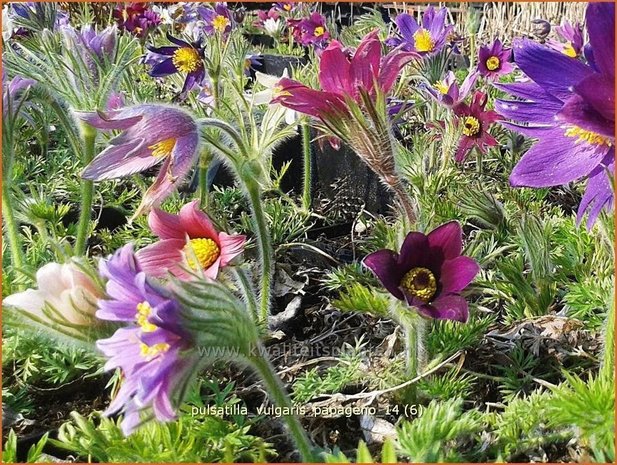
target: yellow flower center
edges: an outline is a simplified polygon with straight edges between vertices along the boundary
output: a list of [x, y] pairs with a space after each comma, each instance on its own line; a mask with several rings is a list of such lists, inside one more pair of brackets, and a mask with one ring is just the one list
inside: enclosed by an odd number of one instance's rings
[[466, 136], [471, 137], [477, 135], [480, 131], [480, 122], [476, 117], [472, 116], [468, 116], [464, 118], [463, 133]]
[[226, 17], [222, 15], [218, 15], [212, 20], [212, 25], [215, 30], [219, 32], [224, 32], [227, 27], [230, 23], [229, 19]]
[[434, 48], [434, 42], [428, 30], [423, 28], [419, 28], [413, 35], [415, 47], [418, 52], [431, 52]]
[[172, 60], [173, 64], [178, 71], [185, 73], [190, 73], [195, 71], [199, 69], [203, 66], [201, 59], [197, 50], [191, 47], [182, 47], [175, 51], [173, 55]]
[[284, 4], [283, 8], [285, 9], [283, 10], [290, 11], [292, 7], [292, 5], [290, 4]]
[[570, 57], [575, 58], [577, 57], [577, 53], [573, 46], [571, 42], [567, 42], [564, 46], [562, 53]]
[[140, 343], [140, 352], [141, 356], [147, 360], [150, 360], [160, 354], [164, 353], [170, 349], [170, 345], [166, 343], [159, 343], [149, 346], [144, 343]]
[[192, 239], [187, 243], [183, 249], [183, 251], [187, 259], [188, 264], [193, 270], [202, 269], [207, 269], [216, 261], [220, 254], [220, 249], [214, 240], [207, 238], [198, 238], [196, 239]]
[[442, 94], [447, 94], [449, 90], [449, 86], [443, 81], [437, 81], [434, 85], [435, 89], [436, 89]]
[[486, 66], [489, 71], [493, 71], [497, 70], [500, 66], [501, 63], [499, 58], [496, 56], [490, 56], [486, 61]]
[[416, 297], [425, 302], [429, 302], [431, 298], [435, 295], [437, 288], [436, 278], [428, 268], [418, 267], [412, 269], [405, 274], [400, 282], [400, 286], [406, 293]]
[[158, 329], [157, 326], [149, 322], [148, 318], [151, 314], [152, 308], [148, 302], [145, 301], [138, 304], [136, 308], [137, 312], [135, 316], [137, 324], [141, 327], [142, 331], [147, 332], [152, 332]]
[[325, 32], [325, 31], [324, 27], [320, 26], [317, 26], [314, 31], [314, 35], [315, 37], [319, 37], [323, 35]]
[[605, 145], [609, 147], [613, 145], [612, 141], [609, 138], [588, 130], [573, 125], [567, 128], [564, 134], [569, 137], [577, 138], [575, 143], [579, 143], [584, 142], [594, 145]]
[[152, 152], [152, 156], [159, 158], [163, 158], [171, 155], [176, 143], [176, 138], [169, 138], [156, 143], [148, 147]]

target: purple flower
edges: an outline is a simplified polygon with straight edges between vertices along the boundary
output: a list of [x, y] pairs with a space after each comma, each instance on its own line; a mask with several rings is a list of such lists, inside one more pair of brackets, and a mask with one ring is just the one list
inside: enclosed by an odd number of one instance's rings
[[97, 347], [108, 359], [105, 370], [121, 369], [122, 383], [118, 393], [104, 414], [109, 415], [120, 411], [125, 415], [121, 425], [125, 435], [131, 434], [145, 419], [141, 419], [141, 413], [152, 414], [160, 421], [169, 421], [175, 418], [175, 410], [180, 402], [179, 395], [194, 372], [197, 359], [189, 334], [181, 326], [181, 308], [177, 301], [171, 297], [144, 274], [133, 252], [132, 245], [128, 244], [119, 250], [107, 261], [102, 260], [99, 267], [101, 275], [107, 279], [106, 289], [108, 300], [99, 300], [96, 317], [103, 320], [120, 322], [126, 325], [116, 331], [112, 337], [97, 341]]
[[296, 8], [296, 4], [297, 3], [289, 1], [291, 2], [277, 2], [273, 4], [273, 8], [274, 8], [282, 12], [290, 13], [294, 11]]
[[109, 27], [98, 33], [91, 25], [85, 25], [79, 30], [69, 26], [62, 27], [61, 31], [68, 50], [72, 50], [75, 53], [79, 54], [79, 59], [74, 61], [78, 67], [85, 66], [84, 73], [74, 70], [74, 80], [80, 80], [79, 85], [86, 85], [86, 76], [90, 77], [90, 83], [93, 88], [99, 85], [101, 68], [107, 63], [112, 62], [115, 54], [117, 41], [117, 30], [115, 26]]
[[112, 14], [117, 23], [120, 30], [125, 30], [138, 37], [145, 37], [149, 32], [160, 24], [161, 20], [159, 14], [146, 8], [146, 3], [133, 2], [128, 6], [116, 6], [113, 11]]
[[481, 46], [479, 50], [478, 65], [478, 70], [481, 75], [491, 80], [494, 80], [500, 76], [508, 74], [513, 71], [513, 66], [509, 61], [513, 50], [504, 47], [498, 38], [490, 47], [486, 46]]
[[452, 71], [449, 71], [444, 79], [437, 82], [432, 86], [425, 86], [425, 88], [428, 92], [436, 101], [445, 106], [451, 108], [463, 102], [474, 86], [478, 76], [477, 72], [469, 73], [459, 88], [455, 75]]
[[152, 167], [162, 162], [160, 171], [154, 183], [147, 191], [135, 215], [148, 211], [167, 197], [187, 176], [196, 158], [199, 140], [198, 127], [191, 115], [178, 108], [156, 104], [143, 104], [108, 112], [76, 112], [77, 117], [93, 127], [104, 130], [122, 130], [121, 134], [110, 141], [110, 145], [97, 156], [85, 169], [82, 174], [83, 178], [97, 181], [125, 177]]
[[180, 95], [184, 95], [194, 87], [200, 85], [204, 79], [206, 74], [203, 59], [204, 53], [204, 49], [201, 45], [201, 40], [191, 43], [175, 38], [168, 33], [167, 36], [168, 40], [176, 45], [159, 47], [147, 46], [148, 52], [143, 60], [145, 64], [153, 65], [148, 74], [153, 77], [163, 77], [178, 73], [186, 73], [185, 81]]
[[2, 73], [2, 88], [3, 93], [2, 98], [3, 121], [6, 126], [8, 120], [16, 117], [23, 104], [23, 95], [30, 87], [35, 85], [36, 81], [19, 76], [15, 76], [12, 80], [8, 80], [5, 72], [3, 68]]
[[567, 21], [564, 21], [561, 26], [554, 27], [558, 36], [566, 42], [564, 43], [553, 40], [546, 42], [550, 47], [555, 49], [572, 58], [577, 58], [581, 53], [583, 49], [583, 29], [579, 22], [574, 26]]
[[468, 304], [460, 294], [474, 278], [480, 269], [475, 260], [462, 255], [462, 233], [460, 225], [453, 221], [440, 226], [426, 235], [419, 232], [410, 232], [406, 237], [399, 253], [384, 248], [365, 257], [363, 264], [371, 270], [391, 294], [398, 299], [406, 301], [408, 305], [415, 307], [420, 314], [429, 318], [454, 320], [464, 322], [468, 320]]
[[453, 31], [453, 26], [445, 24], [448, 10], [444, 7], [435, 13], [433, 6], [429, 6], [424, 13], [422, 19], [422, 25], [418, 24], [414, 17], [406, 13], [400, 14], [396, 17], [395, 22], [399, 30], [399, 37], [393, 37], [387, 40], [387, 44], [391, 46], [398, 46], [402, 45], [404, 50], [417, 52], [421, 55], [432, 55], [437, 53], [442, 50], [447, 43]]
[[578, 210], [577, 218], [579, 223], [585, 213], [589, 209], [587, 226], [591, 227], [602, 209], [611, 209], [613, 204], [613, 192], [609, 175], [614, 171], [615, 70], [614, 53], [614, 3], [592, 3], [587, 7], [586, 18], [590, 45], [593, 52], [593, 61], [587, 65], [549, 48], [527, 40], [519, 40], [514, 45], [516, 63], [532, 82], [497, 85], [499, 88], [522, 100], [510, 101], [497, 101], [497, 109], [502, 115], [517, 123], [502, 123], [506, 127], [538, 140], [516, 165], [510, 177], [512, 186], [543, 187], [561, 185], [583, 178], [588, 177], [587, 187]]
[[230, 11], [227, 7], [227, 3], [216, 3], [214, 8], [202, 7], [197, 7], [202, 19], [205, 21], [205, 25], [204, 29], [207, 34], [212, 35], [216, 33], [226, 35], [232, 30], [232, 16]]
[[490, 125], [502, 117], [494, 111], [484, 109], [487, 102], [487, 95], [481, 92], [477, 91], [473, 97], [471, 105], [460, 103], [453, 108], [454, 111], [458, 118], [458, 122], [462, 125], [462, 136], [455, 154], [455, 159], [458, 163], [464, 160], [473, 147], [477, 147], [480, 152], [484, 153], [488, 147], [497, 145], [497, 141], [488, 131]]
[[303, 46], [314, 45], [321, 48], [325, 47], [330, 38], [330, 35], [326, 28], [325, 17], [317, 12], [313, 12], [310, 17], [297, 21], [289, 21], [295, 40]]

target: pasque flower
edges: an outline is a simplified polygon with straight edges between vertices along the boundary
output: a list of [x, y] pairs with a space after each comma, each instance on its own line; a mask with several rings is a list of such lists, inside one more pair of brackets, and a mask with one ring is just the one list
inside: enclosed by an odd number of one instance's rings
[[64, 264], [54, 263], [49, 263], [40, 268], [36, 274], [37, 289], [29, 289], [23, 292], [11, 295], [3, 299], [3, 305], [17, 308], [26, 314], [35, 317], [43, 324], [59, 327], [63, 332], [73, 334], [91, 330], [96, 321], [94, 317], [97, 299], [102, 297], [102, 290], [96, 282], [75, 262], [69, 262]]
[[151, 206], [156, 206], [172, 192], [187, 176], [196, 158], [199, 140], [198, 127], [191, 115], [176, 107], [155, 104], [142, 104], [114, 111], [104, 112], [76, 112], [76, 116], [87, 124], [102, 130], [122, 130], [121, 134], [110, 141], [110, 145], [97, 156], [85, 169], [82, 174], [83, 178], [96, 181], [124, 177], [143, 171], [162, 162], [160, 171], [153, 185], [148, 189], [136, 214], [150, 210]]
[[515, 122], [502, 123], [509, 128], [538, 140], [516, 165], [510, 177], [512, 186], [543, 187], [561, 185], [583, 178], [588, 178], [586, 191], [579, 207], [577, 216], [579, 222], [589, 208], [587, 224], [590, 228], [603, 208], [611, 209], [613, 202], [613, 191], [611, 185], [611, 177], [614, 170], [614, 160], [615, 80], [614, 3], [589, 3], [586, 13], [586, 21], [593, 60], [587, 64], [552, 49], [524, 39], [514, 43], [515, 60], [518, 66], [529, 78], [530, 82], [497, 85], [502, 90], [521, 100], [496, 102], [496, 108], [504, 117]]
[[2, 102], [3, 122], [6, 126], [9, 117], [12, 118], [16, 117], [23, 103], [23, 95], [30, 87], [36, 84], [36, 81], [19, 76], [15, 76], [12, 80], [8, 80], [4, 68], [2, 71]]
[[463, 102], [473, 88], [478, 77], [478, 72], [470, 72], [466, 77], [459, 88], [455, 75], [451, 70], [446, 75], [444, 79], [437, 82], [432, 86], [427, 86], [425, 87], [429, 94], [438, 102], [444, 106], [451, 108]]
[[96, 315], [99, 319], [122, 323], [126, 325], [116, 331], [112, 337], [97, 341], [97, 347], [108, 360], [105, 366], [106, 370], [121, 369], [122, 383], [118, 393], [104, 414], [109, 415], [119, 412], [125, 414], [121, 426], [125, 435], [131, 434], [145, 419], [140, 416], [142, 412], [152, 415], [161, 422], [175, 419], [175, 410], [179, 402], [178, 393], [182, 392], [195, 370], [197, 358], [189, 333], [182, 328], [181, 308], [177, 301], [146, 275], [136, 259], [131, 244], [119, 249], [109, 260], [100, 262], [100, 274], [108, 279], [106, 287], [107, 298], [99, 300]]
[[547, 44], [551, 47], [570, 57], [574, 58], [579, 57], [583, 49], [584, 42], [582, 26], [578, 23], [573, 25], [565, 19], [561, 26], [554, 27], [558, 36], [565, 42], [561, 42], [553, 40], [548, 41]]
[[182, 279], [190, 279], [191, 275], [184, 269], [201, 270], [207, 278], [215, 279], [220, 268], [225, 267], [233, 258], [242, 253], [246, 239], [244, 235], [230, 235], [224, 232], [218, 232], [206, 214], [199, 210], [199, 201], [194, 201], [183, 206], [178, 215], [167, 213], [158, 209], [153, 209], [149, 216], [149, 224], [152, 230], [161, 240], [140, 250], [137, 254], [139, 260], [145, 272], [152, 276], [163, 277], [169, 272]]
[[175, 45], [159, 47], [147, 46], [148, 52], [143, 62], [153, 65], [148, 74], [153, 77], [163, 77], [178, 73], [186, 74], [186, 78], [181, 93], [184, 94], [196, 86], [200, 85], [204, 79], [206, 74], [203, 59], [204, 53], [204, 49], [201, 45], [201, 40], [191, 43], [175, 38], [168, 33], [166, 38]]
[[313, 12], [309, 17], [298, 21], [290, 21], [295, 40], [303, 46], [314, 45], [320, 47], [324, 47], [330, 39], [330, 35], [326, 28], [326, 20], [324, 16], [317, 12]]
[[499, 76], [508, 74], [513, 71], [513, 66], [509, 61], [513, 51], [509, 48], [505, 48], [499, 39], [496, 39], [491, 46], [484, 45], [480, 47], [478, 59], [478, 70], [481, 75], [495, 81]]
[[460, 225], [456, 222], [450, 222], [440, 226], [426, 235], [419, 232], [410, 232], [406, 237], [399, 253], [386, 249], [380, 250], [365, 257], [363, 264], [370, 269], [393, 296], [413, 307], [422, 315], [429, 318], [454, 320], [464, 322], [468, 320], [468, 306], [466, 301], [460, 294], [474, 278], [480, 269], [475, 260], [462, 255], [462, 233]]
[[432, 55], [441, 51], [448, 42], [453, 30], [453, 25], [446, 26], [446, 19], [448, 11], [445, 7], [435, 12], [434, 6], [429, 6], [424, 13], [422, 17], [422, 25], [418, 24], [414, 17], [405, 13], [400, 14], [395, 18], [395, 22], [398, 27], [399, 36], [388, 39], [387, 44], [393, 46], [402, 46], [404, 50], [418, 53], [421, 55]]
[[202, 6], [198, 7], [198, 11], [205, 24], [204, 30], [207, 34], [212, 35], [216, 33], [221, 34], [228, 34], [232, 28], [232, 15], [226, 3], [216, 3], [213, 8]]
[[412, 52], [403, 52], [397, 49], [382, 57], [382, 46], [376, 31], [365, 36], [354, 53], [350, 53], [337, 41], [333, 41], [321, 55], [319, 66], [319, 80], [322, 90], [311, 89], [296, 81], [286, 78], [280, 79], [278, 95], [273, 99], [273, 103], [279, 103], [286, 107], [317, 118], [323, 125], [322, 132], [326, 132], [344, 141], [351, 146], [358, 155], [381, 179], [386, 185], [396, 192], [410, 219], [414, 217], [410, 203], [395, 168], [394, 151], [386, 103], [386, 98], [393, 86], [403, 66], [418, 55]]
[[114, 8], [112, 14], [117, 23], [120, 30], [125, 30], [138, 37], [145, 37], [148, 33], [159, 25], [161, 21], [160, 16], [154, 11], [147, 8], [147, 3], [139, 2], [134, 2], [127, 5], [119, 5]]
[[454, 107], [454, 111], [458, 118], [458, 122], [462, 127], [462, 136], [456, 151], [455, 156], [457, 162], [463, 161], [473, 147], [477, 147], [480, 152], [484, 153], [488, 147], [497, 145], [497, 141], [488, 131], [490, 125], [501, 118], [499, 114], [494, 111], [485, 109], [488, 96], [482, 92], [476, 91], [470, 105], [464, 103], [460, 103]]

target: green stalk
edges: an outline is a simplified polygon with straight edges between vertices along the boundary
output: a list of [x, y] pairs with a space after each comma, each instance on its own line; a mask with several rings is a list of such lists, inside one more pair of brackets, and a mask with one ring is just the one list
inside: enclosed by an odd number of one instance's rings
[[[276, 406], [286, 409], [291, 409], [292, 405], [291, 401], [280, 381], [270, 362], [265, 357], [257, 356], [251, 359], [252, 365], [259, 374], [266, 386], [266, 390]], [[315, 462], [316, 458], [313, 454], [311, 444], [308, 437], [297, 416], [293, 415], [281, 415], [288, 428], [299, 452], [303, 463], [311, 462]]]
[[310, 210], [312, 201], [311, 191], [312, 185], [312, 168], [311, 143], [310, 124], [305, 120], [302, 124], [301, 129], [302, 133], [303, 155], [303, 160], [304, 164], [303, 168], [303, 190], [302, 201], [303, 209], [307, 212]]
[[[93, 181], [82, 179], [81, 184], [81, 200], [80, 213], [74, 252], [76, 256], [85, 255], [87, 239], [90, 227], [92, 204], [94, 189], [94, 185]], [[82, 165], [86, 166], [91, 162], [94, 157], [96, 134], [96, 130], [85, 123], [82, 127], [83, 149]]]
[[201, 208], [207, 210], [209, 202], [208, 190], [207, 181], [208, 169], [213, 158], [211, 153], [204, 149], [201, 153], [199, 160], [198, 183], [198, 188], [200, 203]]
[[607, 379], [611, 379], [614, 375], [615, 349], [615, 332], [614, 328], [615, 322], [615, 305], [611, 298], [610, 305], [607, 316], [605, 328], [605, 336], [603, 352], [600, 368], [600, 376], [603, 376]]
[[[5, 231], [7, 235], [9, 247], [11, 255], [11, 262], [14, 269], [22, 269], [25, 264], [25, 256], [18, 224], [16, 220], [12, 202], [12, 197], [10, 188], [10, 184], [6, 178], [2, 184], [2, 216], [4, 221]], [[17, 285], [17, 290], [23, 290], [22, 285]]]
[[274, 270], [273, 263], [273, 254], [269, 228], [267, 222], [265, 213], [263, 209], [259, 186], [253, 179], [248, 179], [247, 180], [245, 175], [243, 180], [247, 190], [251, 207], [261, 264], [261, 280], [260, 301], [259, 314], [261, 321], [266, 322], [270, 311], [270, 304], [271, 284]]
[[255, 298], [255, 294], [253, 286], [250, 281], [245, 271], [242, 267], [237, 266], [235, 267], [231, 267], [237, 282], [245, 298], [245, 302], [250, 315], [253, 321], [259, 321], [258, 310], [258, 306], [257, 302]]
[[[404, 332], [406, 356], [406, 372], [408, 379], [413, 379], [419, 376], [425, 371], [427, 363], [427, 356], [425, 344], [426, 336], [426, 320], [418, 315], [411, 319], [409, 316], [401, 316], [400, 323]], [[413, 402], [417, 401], [417, 393], [415, 385], [409, 387], [409, 393]]]

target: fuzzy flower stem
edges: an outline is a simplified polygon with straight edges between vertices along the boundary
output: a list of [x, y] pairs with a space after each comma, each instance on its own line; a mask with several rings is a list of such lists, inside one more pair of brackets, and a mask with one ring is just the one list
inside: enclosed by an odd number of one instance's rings
[[237, 266], [232, 269], [235, 278], [237, 283], [241, 290], [245, 298], [246, 305], [248, 310], [251, 317], [254, 321], [259, 321], [258, 310], [258, 305], [256, 300], [255, 295], [254, 289], [247, 275], [245, 270], [241, 267]]
[[395, 183], [389, 185], [392, 190], [396, 196], [404, 212], [409, 223], [407, 226], [412, 229], [415, 225], [417, 220], [413, 205], [408, 194], [403, 186], [399, 181]]
[[607, 318], [605, 326], [605, 332], [604, 349], [600, 369], [600, 375], [612, 380], [614, 373], [615, 351], [615, 336], [614, 332], [615, 316], [615, 304], [611, 298], [610, 306], [608, 310]]
[[271, 285], [274, 271], [273, 262], [273, 253], [270, 234], [265, 213], [262, 206], [261, 191], [258, 184], [252, 180], [244, 179], [251, 207], [256, 236], [259, 250], [261, 265], [261, 282], [259, 315], [261, 321], [266, 321], [270, 312]]
[[[14, 269], [20, 269], [24, 267], [25, 259], [21, 238], [17, 221], [16, 222], [12, 201], [12, 196], [9, 182], [6, 178], [2, 184], [2, 215], [4, 222], [5, 231], [7, 235], [11, 257], [11, 262]], [[23, 290], [19, 285], [17, 290]]]
[[[406, 317], [401, 319], [401, 324], [404, 332], [406, 356], [406, 369], [408, 378], [413, 379], [421, 375], [425, 370], [427, 362], [427, 356], [425, 347], [426, 329], [427, 321], [423, 318], [417, 317], [412, 320]], [[415, 402], [416, 392], [415, 387], [412, 387], [411, 394]]]
[[[200, 205], [207, 210], [209, 197], [208, 192], [207, 177], [209, 168], [213, 159], [213, 155], [204, 149], [199, 157], [198, 178], [198, 189], [200, 201]], [[212, 89], [214, 101], [214, 105], [215, 115], [220, 106], [220, 99], [218, 78], [212, 78]]]
[[312, 199], [311, 193], [312, 183], [312, 166], [310, 125], [308, 121], [303, 121], [301, 129], [302, 133], [303, 155], [303, 160], [304, 164], [303, 168], [303, 192], [302, 201], [303, 209], [308, 212], [310, 210]]
[[[92, 205], [94, 190], [94, 181], [82, 179], [81, 184], [81, 200], [80, 213], [78, 225], [77, 234], [74, 251], [76, 256], [85, 255], [86, 249], [86, 244], [90, 226]], [[82, 126], [83, 148], [83, 157], [82, 162], [83, 166], [87, 166], [92, 161], [94, 157], [96, 134], [96, 130], [90, 126], [85, 124]]]
[[[282, 408], [291, 408], [292, 404], [290, 399], [280, 381], [270, 362], [266, 358], [258, 355], [250, 360], [253, 367], [259, 374], [266, 386], [266, 390], [271, 397], [275, 405]], [[311, 462], [315, 462], [315, 457], [312, 451], [312, 447], [308, 437], [297, 416], [293, 415], [284, 415], [282, 416], [293, 438], [301, 457], [301, 461], [305, 463]]]

